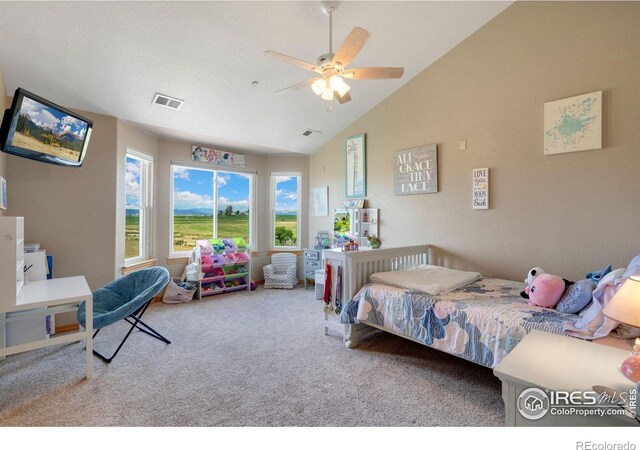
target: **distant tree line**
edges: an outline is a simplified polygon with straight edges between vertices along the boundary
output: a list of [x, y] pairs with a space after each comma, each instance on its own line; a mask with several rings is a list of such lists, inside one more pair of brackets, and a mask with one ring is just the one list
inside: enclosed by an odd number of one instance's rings
[[249, 215], [248, 209], [247, 211], [235, 210], [234, 212], [232, 205], [227, 205], [225, 209], [222, 209], [218, 210], [218, 216], [230, 216]]

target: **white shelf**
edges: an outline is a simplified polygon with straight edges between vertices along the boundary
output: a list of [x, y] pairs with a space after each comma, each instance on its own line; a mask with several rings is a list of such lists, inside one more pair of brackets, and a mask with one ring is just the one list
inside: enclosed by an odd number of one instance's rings
[[358, 245], [360, 248], [368, 246], [368, 237], [373, 236], [380, 237], [379, 232], [379, 208], [356, 208], [351, 210], [351, 233], [358, 237]]

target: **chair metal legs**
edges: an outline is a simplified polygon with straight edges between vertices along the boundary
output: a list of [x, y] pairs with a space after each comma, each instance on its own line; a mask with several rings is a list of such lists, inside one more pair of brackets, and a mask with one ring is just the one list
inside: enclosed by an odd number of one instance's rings
[[[172, 343], [171, 342], [155, 330], [141, 320], [141, 318], [151, 303], [151, 300], [150, 300], [133, 313], [124, 319], [127, 323], [131, 324], [131, 327], [111, 357], [107, 358], [95, 350], [92, 353], [98, 357], [106, 363], [110, 363], [115, 357], [130, 335], [135, 328], [151, 336], [168, 344]], [[99, 328], [93, 335], [94, 339], [100, 330]], [[145, 328], [144, 330], [141, 326]]]

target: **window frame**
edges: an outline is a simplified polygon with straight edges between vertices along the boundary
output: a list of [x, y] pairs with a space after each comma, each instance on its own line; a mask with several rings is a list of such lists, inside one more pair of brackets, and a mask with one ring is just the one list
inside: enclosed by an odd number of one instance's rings
[[126, 255], [126, 242], [125, 240], [124, 267], [129, 267], [151, 258], [151, 246], [153, 227], [153, 165], [154, 161], [153, 156], [135, 149], [127, 147], [125, 153], [125, 181], [126, 179], [126, 169], [127, 159], [131, 158], [140, 162], [140, 205], [138, 206], [127, 204], [126, 183], [125, 186], [125, 198], [124, 202], [125, 216], [125, 226], [124, 235], [126, 238], [126, 209], [138, 209], [140, 218], [139, 255], [127, 258]]
[[[301, 193], [302, 187], [302, 172], [272, 172], [270, 176], [270, 228], [269, 247], [271, 251], [282, 251], [289, 250], [300, 251], [302, 248], [302, 239], [301, 235], [302, 221], [302, 197]], [[297, 177], [297, 208], [296, 212], [297, 216], [296, 227], [296, 246], [276, 246], [275, 241], [276, 215], [278, 211], [287, 212], [289, 211], [276, 209], [277, 191], [276, 177]]]
[[191, 250], [174, 251], [174, 201], [175, 197], [174, 174], [174, 168], [178, 167], [190, 170], [197, 170], [213, 172], [214, 176], [213, 181], [212, 198], [214, 203], [212, 233], [213, 238], [217, 238], [218, 214], [218, 173], [226, 173], [248, 175], [249, 185], [249, 242], [246, 244], [251, 248], [255, 248], [257, 241], [255, 229], [255, 220], [256, 212], [255, 198], [256, 172], [252, 171], [239, 170], [231, 167], [227, 169], [219, 166], [211, 167], [207, 165], [172, 161], [169, 168], [170, 184], [170, 190], [169, 194], [170, 200], [169, 231], [169, 253], [170, 257], [181, 257], [190, 256]]

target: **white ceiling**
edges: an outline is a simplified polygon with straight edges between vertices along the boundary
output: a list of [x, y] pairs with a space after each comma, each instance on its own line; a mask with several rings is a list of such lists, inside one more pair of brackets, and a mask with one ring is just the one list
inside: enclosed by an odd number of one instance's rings
[[[19, 86], [62, 105], [117, 117], [140, 125], [148, 131], [160, 137], [240, 150], [251, 153], [312, 153], [347, 126], [367, 112], [507, 7], [511, 2], [478, 1], [474, 2], [340, 2], [334, 15], [333, 44], [334, 52], [355, 25], [370, 30], [372, 36], [349, 67], [384, 66], [402, 66], [406, 70], [400, 80], [351, 80], [353, 101], [342, 105], [327, 102], [314, 95], [310, 88], [276, 96], [275, 91], [313, 77], [314, 73], [266, 56], [264, 50], [274, 50], [315, 64], [317, 56], [328, 52], [329, 18], [321, 12], [320, 1], [276, 2], [0, 2], [0, 62], [9, 96]], [[182, 110], [175, 111], [150, 104], [156, 91], [185, 100]], [[301, 136], [307, 128], [322, 131], [319, 137]]]

